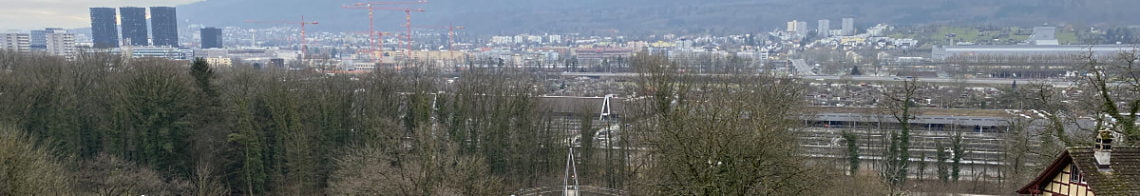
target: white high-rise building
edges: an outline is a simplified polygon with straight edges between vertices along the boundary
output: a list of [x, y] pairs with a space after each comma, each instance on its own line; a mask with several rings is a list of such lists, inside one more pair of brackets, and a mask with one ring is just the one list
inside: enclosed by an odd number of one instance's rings
[[31, 43], [30, 34], [24, 33], [0, 33], [0, 50], [5, 50], [19, 52], [31, 52]]
[[857, 33], [854, 24], [854, 19], [852, 18], [843, 18], [842, 21], [842, 25], [843, 35], [848, 36], [854, 35]]
[[808, 30], [807, 23], [802, 21], [792, 20], [787, 23], [787, 32], [800, 36], [806, 35], [806, 34]]
[[71, 33], [61, 30], [56, 30], [50, 31], [44, 33], [46, 49], [49, 54], [67, 57], [68, 58], [73, 58], [76, 53], [76, 41], [75, 34]]
[[829, 37], [830, 35], [830, 20], [824, 19], [818, 21], [818, 26], [816, 31], [818, 36], [821, 37]]

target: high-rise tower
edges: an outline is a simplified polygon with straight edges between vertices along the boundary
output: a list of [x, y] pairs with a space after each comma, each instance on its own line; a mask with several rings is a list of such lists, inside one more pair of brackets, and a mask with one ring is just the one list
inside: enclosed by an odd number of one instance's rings
[[176, 8], [172, 7], [150, 7], [151, 19], [151, 31], [153, 39], [153, 45], [158, 46], [163, 46], [178, 47], [179, 43]]
[[103, 8], [97, 7], [95, 8], [90, 8], [91, 22], [92, 34], [94, 46], [96, 48], [115, 48], [119, 46], [119, 33], [117, 23], [116, 10], [113, 8]]
[[146, 16], [146, 8], [136, 7], [120, 7], [122, 37], [125, 43], [135, 46], [149, 46], [148, 31], [148, 26]]
[[210, 27], [201, 29], [201, 35], [200, 33], [201, 41], [201, 48], [205, 49], [214, 48], [223, 48], [222, 35], [222, 30], [218, 28]]

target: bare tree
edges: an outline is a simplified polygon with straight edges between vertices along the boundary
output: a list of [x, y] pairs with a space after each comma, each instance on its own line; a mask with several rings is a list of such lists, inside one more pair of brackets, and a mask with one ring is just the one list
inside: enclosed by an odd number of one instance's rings
[[646, 141], [636, 142], [649, 148], [647, 159], [655, 160], [639, 180], [638, 192], [642, 194], [678, 195], [794, 195], [815, 194], [814, 189], [806, 186], [821, 177], [816, 169], [806, 167], [800, 156], [794, 137], [802, 104], [803, 87], [792, 79], [750, 75], [712, 76], [679, 75], [676, 64], [663, 57], [643, 53], [634, 57], [633, 63], [642, 76], [640, 82], [642, 94], [651, 95], [641, 111], [635, 113], [645, 119], [634, 127], [638, 135]]

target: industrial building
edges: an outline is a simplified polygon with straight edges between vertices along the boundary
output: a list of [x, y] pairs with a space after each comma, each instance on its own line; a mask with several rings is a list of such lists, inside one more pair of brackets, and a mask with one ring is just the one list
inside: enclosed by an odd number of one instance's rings
[[1048, 58], [1057, 59], [1066, 59], [1089, 55], [1091, 54], [1095, 57], [1109, 57], [1124, 52], [1135, 52], [1137, 46], [1129, 45], [1096, 45], [1092, 46], [1082, 45], [1008, 45], [992, 46], [937, 46], [933, 48], [931, 56], [934, 61], [946, 61], [950, 60], [957, 61], [986, 61], [986, 59], [1034, 58], [1044, 59]]
[[117, 23], [117, 14], [115, 8], [101, 8], [98, 7], [94, 8], [90, 8], [91, 22], [91, 28], [93, 40], [93, 48], [115, 48], [119, 47], [119, 33]]
[[151, 32], [153, 35], [153, 46], [159, 46], [178, 47], [179, 45], [177, 15], [176, 8], [172, 7], [150, 7], [151, 17]]

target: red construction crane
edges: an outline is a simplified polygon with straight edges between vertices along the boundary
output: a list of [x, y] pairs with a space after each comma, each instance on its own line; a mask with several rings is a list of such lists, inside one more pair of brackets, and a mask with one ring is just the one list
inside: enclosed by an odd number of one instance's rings
[[[375, 30], [375, 16], [374, 11], [380, 8], [373, 5], [409, 5], [424, 4], [429, 3], [425, 0], [418, 1], [402, 1], [384, 2], [380, 1], [374, 2], [367, 2], [357, 3], [349, 5], [343, 5], [342, 8], [349, 9], [368, 9], [369, 27], [370, 42], [374, 44], [381, 38], [376, 35], [378, 35]], [[378, 50], [377, 48], [373, 48], [373, 50]]]
[[[387, 7], [375, 7], [372, 9], [380, 10], [399, 11], [403, 11], [406, 15], [405, 19], [406, 23], [404, 25], [407, 29], [404, 46], [406, 47], [406, 54], [409, 59], [411, 57], [412, 47], [411, 45], [412, 41], [412, 27], [411, 12], [425, 12], [425, 10], [421, 8], [409, 8]], [[362, 4], [368, 4], [366, 3], [359, 3]]]
[[320, 23], [316, 21], [306, 21], [304, 17], [305, 16], [301, 16], [301, 21], [264, 21], [246, 20], [245, 23], [268, 24], [287, 24], [300, 25], [300, 37], [301, 51], [302, 55], [300, 61], [307, 57], [307, 46], [306, 31], [305, 29], [306, 25], [316, 25]]
[[383, 43], [384, 43], [383, 36], [391, 33], [383, 32], [375, 32], [374, 34], [366, 32], [356, 32], [356, 34], [369, 34], [369, 35], [377, 38], [377, 42], [370, 43], [370, 49], [363, 51], [371, 53], [374, 59], [381, 63], [382, 63], [383, 54], [384, 50]]
[[454, 50], [453, 46], [454, 44], [454, 38], [456, 34], [455, 31], [458, 30], [462, 30], [466, 28], [463, 26], [459, 26], [449, 25], [447, 26], [415, 26], [415, 28], [432, 29], [444, 29], [448, 30], [448, 50], [453, 52]]

